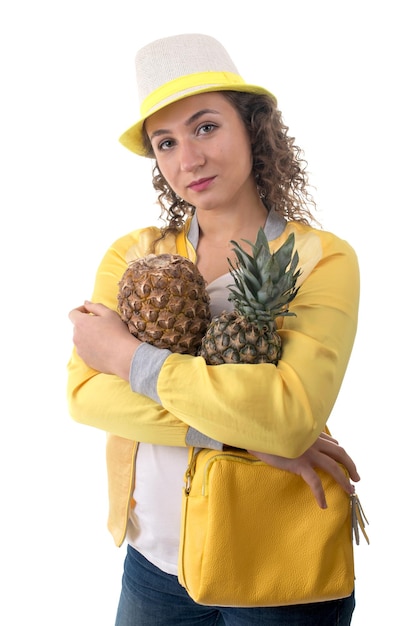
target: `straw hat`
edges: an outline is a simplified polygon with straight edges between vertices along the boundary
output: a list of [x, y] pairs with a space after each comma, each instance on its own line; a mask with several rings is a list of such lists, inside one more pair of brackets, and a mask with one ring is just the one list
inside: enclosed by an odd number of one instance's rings
[[189, 96], [212, 91], [232, 90], [274, 96], [264, 88], [245, 83], [224, 47], [214, 38], [201, 34], [183, 34], [157, 40], [140, 49], [136, 56], [136, 73], [140, 110], [140, 119], [120, 137], [120, 142], [130, 150], [142, 156], [147, 156], [142, 140], [142, 129], [144, 121], [151, 115], [170, 104]]

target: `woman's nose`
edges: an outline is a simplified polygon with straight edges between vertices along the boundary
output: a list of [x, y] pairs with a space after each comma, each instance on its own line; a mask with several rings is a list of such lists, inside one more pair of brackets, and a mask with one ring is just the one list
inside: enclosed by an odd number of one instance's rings
[[191, 141], [184, 142], [180, 144], [180, 162], [182, 171], [187, 171], [187, 172], [196, 170], [200, 166], [204, 164], [205, 158], [203, 153], [199, 145]]

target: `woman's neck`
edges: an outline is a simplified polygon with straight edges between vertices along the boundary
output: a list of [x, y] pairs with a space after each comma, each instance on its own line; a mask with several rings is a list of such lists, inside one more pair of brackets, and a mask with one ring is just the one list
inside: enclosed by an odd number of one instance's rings
[[230, 271], [229, 261], [235, 263], [236, 258], [231, 241], [237, 241], [245, 250], [251, 247], [245, 241], [254, 243], [259, 229], [264, 227], [269, 213], [261, 202], [257, 210], [245, 211], [233, 215], [225, 213], [221, 215], [213, 211], [207, 212], [197, 211], [197, 217], [199, 228], [199, 239], [197, 247], [197, 264], [200, 271], [208, 283]]
[[231, 240], [242, 239], [256, 239], [256, 235], [259, 229], [264, 227], [268, 214], [266, 207], [261, 202], [256, 207], [252, 208], [248, 207], [237, 211], [228, 212], [210, 211], [197, 211], [197, 218], [199, 226], [199, 238], [208, 241], [209, 245], [213, 245], [217, 247], [225, 247], [229, 246]]

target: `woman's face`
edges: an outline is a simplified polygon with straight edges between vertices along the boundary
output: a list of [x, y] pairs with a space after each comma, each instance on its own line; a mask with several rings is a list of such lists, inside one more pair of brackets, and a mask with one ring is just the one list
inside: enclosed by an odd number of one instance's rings
[[243, 207], [250, 193], [254, 197], [255, 183], [252, 173], [252, 155], [248, 133], [236, 109], [221, 93], [213, 92], [192, 96], [168, 106], [150, 117], [146, 123], [146, 129], [160, 170], [167, 182], [176, 194], [200, 210], [232, 208], [237, 204]]

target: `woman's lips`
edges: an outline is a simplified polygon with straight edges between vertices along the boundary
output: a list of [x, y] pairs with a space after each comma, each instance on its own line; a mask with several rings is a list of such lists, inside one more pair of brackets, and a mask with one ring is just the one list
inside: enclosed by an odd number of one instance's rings
[[207, 177], [209, 178], [204, 178], [194, 181], [191, 182], [188, 186], [189, 189], [199, 192], [203, 191], [209, 187], [214, 180], [215, 177]]

